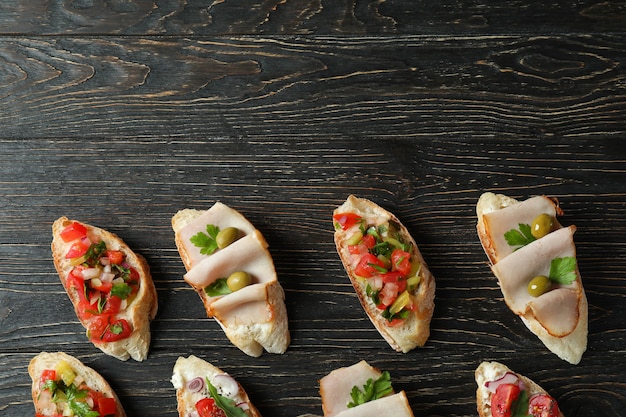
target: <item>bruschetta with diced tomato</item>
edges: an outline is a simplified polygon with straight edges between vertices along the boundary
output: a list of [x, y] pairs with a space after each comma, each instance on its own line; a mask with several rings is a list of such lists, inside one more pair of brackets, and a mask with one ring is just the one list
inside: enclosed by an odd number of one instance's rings
[[514, 372], [502, 363], [485, 361], [478, 366], [475, 372], [475, 380], [478, 386], [476, 393], [477, 399], [477, 410], [480, 417], [514, 417], [518, 416], [535, 417], [563, 417], [556, 400], [545, 390], [529, 378]]
[[350, 195], [344, 203], [333, 211], [334, 239], [339, 256], [350, 280], [365, 311], [378, 331], [394, 350], [405, 353], [417, 347], [425, 344], [430, 334], [430, 323], [434, 308], [435, 280], [419, 250], [415, 241], [406, 228], [396, 216], [369, 200]]
[[171, 381], [176, 391], [178, 416], [183, 417], [261, 417], [260, 412], [252, 403], [242, 385], [233, 377], [212, 364], [195, 356], [179, 357], [174, 366]]
[[114, 234], [103, 229], [65, 217], [61, 217], [53, 223], [52, 251], [54, 264], [64, 288], [73, 304], [76, 315], [87, 331], [87, 336], [92, 343], [105, 353], [121, 360], [133, 359], [139, 361], [146, 359], [151, 339], [150, 323], [157, 313], [157, 296], [148, 265], [143, 257], [133, 252], [124, 241]]
[[333, 370], [320, 380], [320, 392], [324, 417], [379, 417], [383, 416], [404, 417], [410, 417], [414, 416], [407, 397], [404, 391], [397, 392], [393, 389], [389, 372], [382, 372], [365, 361], [361, 361], [353, 365]]
[[563, 213], [557, 201], [545, 196], [536, 196], [520, 202], [505, 195], [486, 192], [479, 197], [476, 209], [478, 218], [477, 229], [482, 246], [490, 261], [492, 273], [496, 276], [506, 304], [543, 343], [552, 352], [562, 359], [574, 364], [579, 363], [587, 347], [588, 321], [588, 305], [578, 266], [574, 238], [575, 226], [563, 227], [556, 218]]
[[172, 223], [177, 248], [187, 272], [182, 278], [199, 294], [208, 316], [216, 320], [232, 343], [249, 356], [258, 357], [264, 350], [270, 353], [283, 354], [290, 343], [290, 336], [283, 289], [278, 280], [272, 257], [268, 249], [268, 245], [262, 234], [239, 212], [217, 201], [209, 210], [182, 209], [173, 216]]
[[31, 392], [35, 408], [35, 417], [85, 416], [104, 417], [126, 417], [125, 412], [116, 394], [106, 380], [95, 370], [85, 365], [75, 357], [62, 352], [42, 352], [32, 359], [27, 369], [32, 380]]

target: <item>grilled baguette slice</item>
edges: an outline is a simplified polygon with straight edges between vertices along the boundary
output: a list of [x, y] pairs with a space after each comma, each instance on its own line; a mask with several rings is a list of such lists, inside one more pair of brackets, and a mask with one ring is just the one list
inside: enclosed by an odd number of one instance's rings
[[[477, 409], [480, 417], [492, 417], [491, 408], [491, 400], [494, 389], [488, 389], [488, 385], [504, 377], [507, 373], [515, 375], [518, 379], [521, 386], [526, 389], [529, 401], [534, 395], [541, 394], [549, 395], [543, 388], [529, 378], [514, 372], [505, 365], [501, 363], [493, 361], [484, 361], [479, 365], [475, 371], [475, 380], [478, 386], [476, 391]], [[554, 401], [554, 405], [557, 411], [556, 416], [563, 417], [563, 415]], [[551, 414], [540, 414], [547, 416]]]
[[[184, 278], [198, 294], [204, 305], [208, 317], [215, 319], [233, 344], [249, 356], [258, 357], [265, 351], [277, 354], [283, 354], [290, 343], [290, 336], [284, 291], [278, 280], [271, 255], [267, 249], [268, 245], [263, 236], [241, 213], [220, 202], [216, 202], [209, 210], [183, 209], [177, 212], [172, 218], [172, 227], [175, 233], [176, 246], [187, 272]], [[211, 254], [204, 254], [189, 241], [194, 235], [205, 230], [208, 224], [223, 229], [234, 226], [239, 232], [239, 238], [229, 245]], [[205, 290], [209, 278], [213, 280], [247, 268], [253, 269], [245, 271], [253, 275], [254, 282], [246, 287], [223, 296], [209, 296]]]
[[147, 262], [142, 256], [133, 252], [123, 240], [116, 235], [103, 229], [63, 217], [61, 217], [52, 224], [53, 238], [51, 245], [54, 265], [65, 289], [74, 306], [75, 311], [82, 325], [89, 330], [93, 318], [83, 317], [80, 310], [81, 295], [80, 290], [70, 283], [68, 277], [75, 266], [76, 261], [65, 256], [73, 245], [73, 241], [67, 242], [61, 237], [61, 232], [68, 226], [76, 222], [87, 228], [87, 235], [92, 243], [105, 242], [107, 249], [121, 251], [125, 256], [124, 263], [138, 271], [139, 279], [139, 286], [138, 291], [133, 297], [124, 310], [116, 315], [116, 319], [124, 319], [130, 324], [132, 331], [131, 336], [121, 340], [108, 342], [100, 340], [91, 340], [95, 346], [108, 355], [124, 361], [132, 357], [134, 360], [141, 361], [147, 358], [151, 338], [150, 323], [156, 315], [158, 307], [156, 291]]
[[[430, 334], [430, 324], [434, 308], [435, 280], [422, 256], [414, 239], [396, 216], [369, 200], [350, 195], [344, 203], [333, 211], [333, 216], [335, 229], [334, 238], [337, 251], [349, 278], [364, 309], [374, 326], [394, 350], [405, 353], [417, 347], [425, 344]], [[399, 324], [390, 325], [390, 321], [382, 315], [382, 311], [368, 294], [369, 280], [358, 276], [356, 272], [356, 267], [359, 261], [358, 255], [351, 253], [351, 247], [359, 233], [363, 234], [362, 228], [369, 225], [382, 226], [389, 234], [393, 228], [396, 236], [387, 236], [410, 246], [409, 252], [411, 265], [420, 265], [418, 273], [419, 283], [415, 289], [410, 291], [410, 302], [412, 308], [406, 310], [407, 317]], [[336, 219], [343, 214], [355, 214], [362, 220], [348, 227], [342, 225]]]
[[214, 365], [191, 354], [188, 358], [179, 357], [174, 366], [171, 381], [176, 390], [177, 408], [180, 417], [189, 417], [196, 409], [196, 404], [208, 398], [213, 398], [206, 381], [208, 380], [216, 390], [217, 394], [222, 395], [221, 401], [226, 401], [244, 410], [249, 417], [261, 417], [259, 411], [252, 403], [243, 387], [231, 376]]
[[[67, 370], [69, 365], [70, 371], [65, 371], [63, 377], [67, 379], [69, 374], [72, 381], [65, 381], [68, 385], [72, 384], [79, 389], [84, 389], [88, 388], [107, 398], [111, 398], [115, 400], [116, 410], [114, 417], [126, 417], [125, 412], [116, 394], [106, 380], [97, 372], [93, 369], [85, 365], [78, 359], [63, 352], [53, 352], [55, 353], [42, 352], [33, 358], [28, 367], [29, 374], [32, 380], [32, 386], [31, 391], [36, 413], [44, 416], [61, 415], [63, 412], [64, 402], [52, 402], [52, 394], [49, 389], [45, 389], [43, 378], [44, 371], [55, 370], [61, 367], [60, 363], [64, 363], [62, 368]], [[61, 376], [55, 371], [56, 381], [61, 381]]]

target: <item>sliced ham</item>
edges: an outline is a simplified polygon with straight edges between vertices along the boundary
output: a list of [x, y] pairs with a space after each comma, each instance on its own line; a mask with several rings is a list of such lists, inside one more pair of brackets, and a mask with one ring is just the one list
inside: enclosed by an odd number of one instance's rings
[[232, 273], [238, 271], [244, 271], [251, 275], [255, 283], [275, 281], [277, 278], [272, 258], [267, 249], [267, 243], [259, 231], [255, 230], [253, 232], [238, 240], [227, 247], [205, 258], [184, 275], [184, 280], [197, 289], [201, 289], [209, 285], [219, 278], [226, 278]]
[[350, 394], [353, 386], [357, 386], [360, 390], [370, 378], [376, 380], [381, 376], [381, 372], [364, 361], [361, 361], [351, 366], [345, 367], [334, 370], [320, 380], [320, 392], [322, 401], [322, 405], [325, 417], [331, 417], [336, 415], [343, 411], [348, 410], [347, 404], [352, 401]]
[[492, 266], [492, 270], [498, 280], [506, 303], [512, 311], [518, 315], [536, 319], [550, 334], [560, 337], [573, 331], [578, 321], [578, 304], [582, 289], [579, 279], [568, 285], [562, 285], [535, 298], [528, 293], [527, 287], [532, 278], [538, 275], [549, 276], [551, 261], [556, 258], [576, 257], [576, 252], [573, 237], [576, 227], [570, 226], [555, 231], [521, 248]]
[[402, 417], [413, 417], [413, 414], [404, 391], [401, 392], [356, 406], [356, 407], [348, 409], [336, 415], [338, 417], [381, 417], [385, 416]]
[[272, 318], [272, 310], [268, 300], [268, 283], [250, 285], [218, 299], [211, 303], [210, 308], [210, 315], [211, 315], [227, 326], [235, 326], [269, 322]]
[[223, 229], [229, 227], [235, 227], [244, 235], [250, 234], [256, 229], [246, 218], [237, 211], [217, 201], [211, 208], [188, 224], [180, 230], [180, 241], [183, 242], [184, 248], [191, 261], [191, 269], [207, 256], [200, 253], [200, 249], [190, 242], [190, 238], [200, 232], [206, 233], [206, 225], [211, 224]]
[[490, 237], [490, 244], [496, 255], [496, 262], [498, 262], [512, 253], [516, 248], [509, 246], [504, 236], [507, 231], [514, 229], [518, 229], [520, 223], [530, 225], [537, 215], [545, 213], [555, 218], [558, 208], [552, 200], [544, 196], [537, 196], [515, 204], [483, 214], [482, 222], [484, 226], [486, 234]]

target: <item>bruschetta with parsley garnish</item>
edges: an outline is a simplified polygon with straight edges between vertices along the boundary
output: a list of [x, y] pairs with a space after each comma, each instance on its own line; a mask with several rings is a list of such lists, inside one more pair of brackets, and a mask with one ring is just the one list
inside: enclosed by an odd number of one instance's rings
[[514, 372], [502, 363], [485, 361], [478, 366], [475, 372], [475, 380], [478, 386], [476, 393], [477, 399], [477, 410], [480, 417], [563, 417], [556, 400], [545, 390], [529, 378]]
[[563, 213], [556, 200], [543, 196], [536, 196], [521, 202], [501, 194], [487, 193], [480, 195], [476, 209], [478, 218], [477, 229], [482, 246], [490, 261], [492, 273], [496, 276], [506, 304], [543, 343], [548, 349], [562, 359], [574, 364], [579, 363], [587, 346], [588, 322], [588, 305], [578, 266], [573, 235], [577, 228], [573, 225], [564, 228], [556, 218]]
[[62, 416], [77, 417], [126, 417], [125, 412], [116, 394], [108, 383], [98, 372], [82, 363], [79, 359], [62, 352], [42, 352], [33, 358], [29, 364], [28, 371], [32, 381], [31, 391], [35, 409], [35, 417], [58, 417]]
[[52, 254], [55, 268], [68, 295], [73, 304], [76, 315], [87, 331], [87, 336], [92, 343], [105, 353], [124, 361], [130, 358], [139, 361], [146, 359], [151, 339], [150, 323], [157, 313], [157, 296], [148, 265], [143, 257], [133, 252], [124, 241], [114, 234], [103, 229], [65, 217], [61, 217], [53, 223]]
[[378, 369], [369, 365], [366, 361], [361, 361], [353, 365], [333, 370], [320, 380], [320, 392], [324, 417], [379, 417], [383, 416], [404, 417], [414, 417], [405, 392], [401, 391], [396, 393], [392, 387], [390, 375], [387, 371], [382, 372]]
[[277, 278], [275, 267], [264, 236], [241, 213], [217, 201], [209, 210], [182, 209], [173, 216], [172, 223], [177, 248], [187, 272], [183, 278], [198, 294], [203, 302], [207, 315], [217, 321], [231, 342], [249, 356], [258, 357], [264, 351], [280, 354], [285, 352], [290, 342], [290, 336], [283, 289]]
[[405, 353], [419, 346], [423, 346], [430, 335], [430, 323], [434, 308], [435, 280], [421, 254], [415, 241], [402, 223], [391, 213], [369, 200], [351, 195], [342, 205], [335, 209], [333, 215], [334, 239], [339, 256], [350, 280], [365, 311], [378, 331], [394, 350]]
[[179, 357], [174, 366], [171, 381], [176, 390], [177, 406], [179, 417], [261, 417], [259, 411], [252, 403], [243, 387], [232, 376], [210, 363], [192, 355], [186, 358]]

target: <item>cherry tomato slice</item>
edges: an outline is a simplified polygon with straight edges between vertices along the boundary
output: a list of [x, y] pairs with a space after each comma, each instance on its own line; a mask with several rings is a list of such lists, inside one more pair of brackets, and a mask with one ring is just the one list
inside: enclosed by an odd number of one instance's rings
[[205, 398], [200, 400], [196, 404], [196, 409], [200, 417], [226, 417], [225, 412], [218, 407], [215, 402], [213, 398]]
[[559, 417], [559, 410], [558, 405], [556, 400], [550, 396], [545, 394], [536, 394], [530, 398], [529, 403], [528, 413], [535, 417]]
[[129, 323], [124, 319], [119, 319], [108, 326], [105, 331], [102, 337], [102, 341], [107, 342], [112, 342], [125, 339], [129, 337], [132, 333], [132, 329]]
[[500, 384], [497, 388], [491, 399], [491, 411], [492, 417], [511, 417], [511, 409], [513, 404], [518, 397], [521, 391], [517, 384]]
[[66, 227], [60, 232], [60, 236], [65, 243], [70, 242], [74, 240], [84, 238], [87, 234], [87, 230], [85, 226], [77, 222], [73, 222]]
[[333, 216], [333, 218], [337, 224], [341, 227], [342, 230], [346, 230], [361, 221], [361, 217], [354, 213], [338, 213]]

